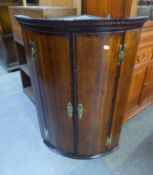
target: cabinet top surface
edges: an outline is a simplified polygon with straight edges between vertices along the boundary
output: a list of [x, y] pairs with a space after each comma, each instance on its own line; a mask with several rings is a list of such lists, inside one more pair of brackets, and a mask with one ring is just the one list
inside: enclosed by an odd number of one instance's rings
[[144, 23], [148, 18], [146, 17], [140, 17], [132, 18], [120, 19], [104, 18], [92, 16], [85, 15], [79, 16], [66, 17], [58, 18], [47, 18], [49, 19], [34, 18], [26, 16], [20, 15], [15, 15], [16, 18], [22, 26], [27, 27], [32, 30], [38, 31], [41, 32], [58, 32], [62, 31], [67, 32], [97, 32], [116, 31], [124, 31], [139, 28], [141, 28]]

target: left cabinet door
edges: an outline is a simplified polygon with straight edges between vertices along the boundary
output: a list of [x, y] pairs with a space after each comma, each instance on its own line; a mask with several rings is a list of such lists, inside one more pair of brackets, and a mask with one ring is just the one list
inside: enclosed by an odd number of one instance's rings
[[70, 55], [69, 40], [69, 36], [47, 35], [46, 34], [34, 33], [33, 38], [35, 43], [36, 51], [36, 58], [35, 62], [37, 69], [38, 82], [40, 90], [41, 97], [47, 128], [48, 136], [47, 141], [53, 148], [58, 149], [66, 153], [73, 153], [74, 149], [73, 138], [73, 128], [72, 115], [73, 113], [71, 97], [71, 74]]

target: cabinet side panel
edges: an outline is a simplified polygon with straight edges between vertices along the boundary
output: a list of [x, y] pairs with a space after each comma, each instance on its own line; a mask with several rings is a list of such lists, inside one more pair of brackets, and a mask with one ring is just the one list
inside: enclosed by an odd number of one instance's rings
[[79, 123], [79, 154], [83, 156], [84, 155], [89, 155], [89, 156], [106, 152], [106, 145], [109, 127], [110, 125], [112, 105], [114, 93], [116, 76], [117, 72], [117, 62], [119, 47], [122, 41], [122, 33], [103, 33], [105, 34], [93, 35], [95, 34], [82, 36], [77, 36], [76, 41], [76, 45], [77, 75], [78, 102], [78, 104], [82, 104], [83, 108], [83, 115], [82, 119], [78, 119]]
[[117, 146], [119, 141], [123, 118], [125, 111], [126, 101], [128, 96], [130, 84], [132, 77], [133, 70], [136, 56], [138, 46], [139, 42], [140, 34], [141, 30], [140, 29], [136, 29], [134, 30], [128, 31], [125, 36], [125, 40], [124, 42], [126, 45], [125, 55], [123, 64], [121, 66], [119, 81], [117, 93], [114, 110], [113, 116], [112, 127], [111, 136], [112, 134], [112, 142], [110, 148], [111, 149], [112, 149]]
[[45, 126], [45, 117], [44, 115], [41, 97], [39, 87], [36, 64], [36, 58], [35, 60], [32, 56], [32, 51], [30, 43], [33, 39], [32, 36], [32, 32], [29, 30], [25, 28], [23, 28], [22, 33], [23, 31], [24, 47], [26, 56], [27, 66], [28, 71], [30, 75], [30, 78], [32, 86], [32, 91], [34, 95], [34, 99], [36, 106], [39, 122], [39, 124], [41, 132], [43, 138], [45, 138], [44, 130]]
[[69, 36], [57, 36], [41, 34], [36, 33], [34, 36], [34, 39], [36, 43], [37, 57], [36, 63], [37, 63], [39, 85], [42, 98], [42, 102], [47, 122], [47, 126], [49, 134], [49, 141], [51, 144], [59, 149], [68, 153], [72, 153], [74, 148], [73, 147], [73, 131], [72, 118], [69, 118], [67, 112], [67, 105], [71, 100], [71, 78], [70, 71], [69, 40]]

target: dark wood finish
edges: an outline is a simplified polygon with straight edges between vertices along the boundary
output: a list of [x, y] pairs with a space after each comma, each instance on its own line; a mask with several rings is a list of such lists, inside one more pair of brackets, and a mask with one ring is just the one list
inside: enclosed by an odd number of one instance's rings
[[[125, 35], [124, 42], [125, 44], [126, 42], [126, 49], [124, 61], [124, 64], [121, 65], [120, 68], [118, 79], [118, 84], [116, 92], [116, 97], [112, 121], [112, 126], [110, 134], [112, 138], [112, 145], [110, 145], [109, 149], [112, 149], [118, 145], [120, 136], [120, 131], [121, 129], [124, 116], [124, 114], [126, 106], [126, 100], [128, 96], [130, 84], [132, 76], [133, 69], [136, 55], [137, 49], [139, 42], [139, 38], [141, 31], [136, 29], [136, 30], [127, 31]], [[134, 41], [133, 39], [134, 37]], [[124, 103], [123, 101], [124, 99]]]
[[29, 69], [27, 64], [23, 64], [23, 66], [22, 64], [20, 68], [29, 76], [30, 76], [30, 74]]
[[0, 59], [0, 62], [3, 67], [4, 65], [4, 67], [7, 71], [11, 71], [17, 69], [18, 69], [17, 53], [15, 45], [13, 38], [13, 36], [11, 35], [2, 35], [0, 36], [1, 40], [0, 38], [1, 42], [1, 47], [2, 55]]
[[[77, 56], [76, 54], [77, 65], [76, 69], [77, 69], [78, 84], [77, 89], [78, 87], [78, 102], [83, 104], [85, 108], [85, 112], [83, 120], [79, 120], [79, 155], [93, 155], [95, 151], [98, 154], [105, 152], [107, 148], [106, 143], [107, 138], [112, 107], [112, 97], [114, 94], [114, 90], [115, 86], [117, 65], [118, 53], [118, 49], [123, 39], [123, 33], [110, 33], [108, 34], [101, 34], [94, 36], [88, 36], [84, 35], [82, 36], [78, 36], [76, 41], [77, 45], [76, 44]], [[106, 45], [111, 46], [109, 52], [103, 48]], [[86, 148], [88, 144], [89, 149]]]
[[[44, 139], [46, 138], [44, 128], [47, 128], [45, 120], [46, 120], [44, 113], [44, 111], [42, 103], [42, 98], [40, 92], [39, 94], [40, 90], [38, 84], [39, 84], [37, 75], [36, 60], [35, 58], [34, 60], [32, 54], [31, 49], [31, 45], [30, 41], [32, 41], [32, 36], [30, 31], [24, 28], [23, 31], [24, 35], [23, 37], [25, 42], [24, 43], [24, 49], [26, 49], [22, 52], [19, 52], [26, 54], [26, 61], [23, 55], [21, 59], [23, 61], [19, 64], [21, 64], [25, 65], [24, 62], [27, 61], [28, 72], [30, 75], [30, 82], [29, 87], [32, 86], [33, 92], [34, 93], [30, 94], [32, 96], [28, 96], [31, 98], [29, 99], [35, 99], [32, 101], [36, 102], [37, 105], [36, 105], [38, 117], [41, 131], [41, 134]], [[23, 49], [23, 48], [20, 44], [19, 46]], [[22, 68], [21, 71], [22, 73]]]
[[[39, 84], [42, 97], [43, 104], [45, 109], [44, 110], [46, 115], [48, 127], [49, 137], [50, 142], [55, 146], [68, 153], [73, 153], [73, 129], [72, 120], [67, 117], [67, 113], [66, 109], [67, 103], [71, 101], [71, 90], [70, 67], [70, 63], [69, 54], [70, 50], [69, 45], [69, 38], [65, 36], [47, 36], [38, 34], [37, 36], [36, 33], [34, 39], [36, 43], [36, 47], [38, 51], [37, 54], [37, 60], [39, 77]], [[45, 52], [41, 51], [45, 50]], [[58, 137], [54, 136], [58, 135]], [[56, 50], [56, 52], [53, 51]]]
[[[53, 149], [58, 151], [63, 154], [75, 158], [86, 158], [98, 156], [114, 149], [118, 146], [122, 123], [128, 91], [134, 65], [136, 53], [138, 45], [141, 28], [146, 18], [132, 19], [105, 19], [87, 16], [80, 19], [80, 17], [67, 18], [53, 19], [46, 19], [42, 20], [18, 16], [17, 19], [22, 25], [27, 58], [33, 72], [33, 80], [32, 84], [37, 87], [36, 98], [36, 104], [43, 138], [45, 143]], [[126, 44], [124, 63], [118, 62], [121, 47]], [[72, 116], [67, 115], [71, 113], [67, 106], [70, 102], [72, 105]]]
[[0, 45], [2, 53], [0, 58], [0, 62], [4, 68], [8, 71], [10, 71], [18, 68], [18, 64], [17, 53], [15, 45], [13, 38], [11, 25], [10, 20], [8, 8], [8, 6], [3, 4], [4, 3], [0, 3], [0, 36], [1, 43], [0, 41], [1, 47]]
[[23, 90], [32, 101], [34, 104], [34, 97], [33, 93], [31, 80], [30, 77], [29, 67], [28, 67], [26, 58], [25, 53], [24, 47], [18, 43], [16, 43], [16, 45], [18, 56], [20, 67], [20, 71], [21, 79]]
[[3, 47], [2, 42], [2, 38], [0, 36], [0, 60], [2, 61], [4, 58]]

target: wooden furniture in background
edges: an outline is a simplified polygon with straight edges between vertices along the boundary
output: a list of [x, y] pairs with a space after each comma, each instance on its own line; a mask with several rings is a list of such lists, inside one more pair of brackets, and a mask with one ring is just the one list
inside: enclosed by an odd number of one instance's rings
[[10, 11], [12, 27], [13, 28], [14, 40], [15, 40], [18, 53], [20, 67], [21, 77], [23, 87], [24, 91], [33, 102], [34, 102], [34, 97], [32, 89], [31, 80], [32, 77], [30, 72], [29, 71], [29, 66], [31, 65], [27, 65], [27, 60], [25, 56], [25, 52], [23, 40], [22, 32], [21, 28], [19, 24], [16, 20], [14, 16], [15, 15], [26, 15], [35, 18], [52, 18], [66, 16], [71, 16], [76, 15], [76, 10], [75, 8], [67, 7], [56, 7], [38, 6], [12, 6], [11, 8], [10, 6]]
[[138, 18], [125, 20], [123, 19], [116, 20], [110, 19], [104, 20], [101, 18], [87, 16], [59, 19], [49, 19], [41, 20], [18, 16], [17, 18], [22, 26], [27, 60], [29, 65], [31, 65], [30, 70], [33, 74], [33, 83], [35, 90], [36, 104], [41, 131], [44, 142], [50, 147], [61, 154], [75, 158], [86, 158], [97, 157], [116, 148], [118, 146], [124, 113], [126, 98], [128, 94], [129, 85], [131, 77], [140, 36], [141, 28], [147, 18]]
[[81, 14], [82, 6], [82, 0], [38, 0], [39, 5], [42, 6], [46, 5], [55, 6], [61, 6], [68, 7], [72, 7], [77, 9], [77, 14], [80, 15]]
[[1, 52], [0, 57], [0, 62], [3, 67], [4, 65], [4, 67], [7, 71], [11, 71], [18, 68], [18, 64], [17, 53], [15, 45], [13, 38], [12, 30], [11, 25], [9, 12], [8, 7], [11, 5], [19, 4], [19, 2], [14, 0], [10, 1], [1, 1], [0, 4], [0, 49], [1, 47], [0, 52]]
[[[127, 100], [127, 104], [125, 112], [124, 119], [125, 122], [129, 119], [133, 117], [139, 112], [146, 108], [148, 106], [153, 103], [153, 78], [152, 74], [153, 69], [152, 65], [153, 59], [153, 21], [149, 21], [145, 23], [141, 36], [137, 55], [135, 65], [133, 72], [132, 81], [131, 79], [129, 95]], [[151, 1], [135, 0], [84, 0], [82, 1], [83, 5], [83, 10], [82, 8], [83, 13], [86, 13], [90, 15], [93, 15], [105, 17], [119, 18], [134, 17], [139, 16], [146, 15], [150, 17], [150, 19], [153, 19], [152, 6], [153, 5]]]
[[153, 103], [153, 22], [149, 21], [150, 22], [146, 22], [144, 26], [141, 34], [139, 46], [134, 68], [133, 72], [132, 81], [130, 86], [130, 90], [128, 98], [127, 106], [124, 120], [126, 121], [131, 118], [135, 116], [135, 114], [136, 114], [144, 109], [149, 105]]
[[138, 0], [82, 0], [82, 11], [84, 14], [88, 14], [96, 16], [106, 17], [119, 18], [125, 18], [131, 16], [135, 16], [135, 6], [134, 6], [137, 1]]
[[[125, 115], [124, 120], [125, 121], [135, 116], [136, 114], [144, 109], [153, 103], [153, 21], [149, 20], [151, 21], [146, 22], [143, 28], [140, 39], [137, 55], [133, 72], [132, 81], [130, 85], [130, 89], [128, 99]], [[151, 19], [153, 19], [153, 15], [151, 11], [152, 9], [153, 2], [149, 1], [138, 0], [133, 4], [133, 8], [135, 8], [135, 16], [147, 15]]]

